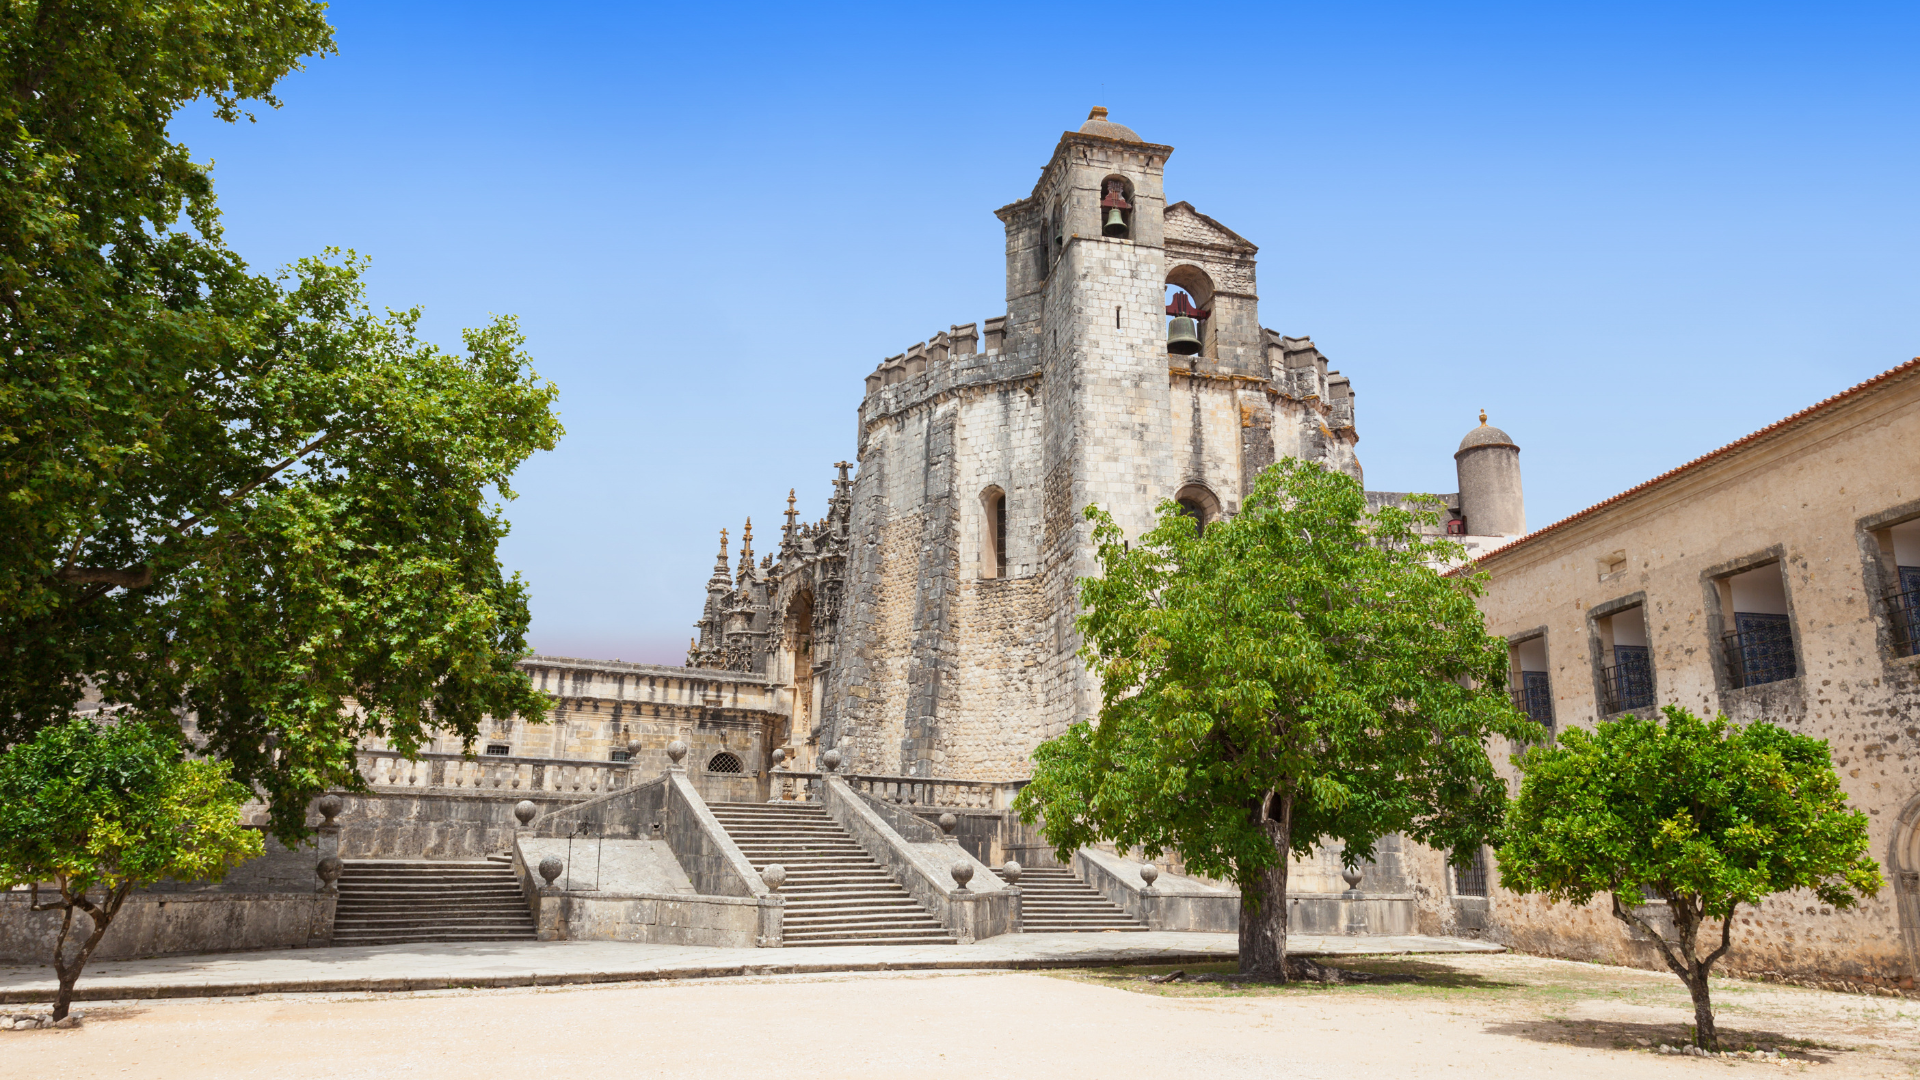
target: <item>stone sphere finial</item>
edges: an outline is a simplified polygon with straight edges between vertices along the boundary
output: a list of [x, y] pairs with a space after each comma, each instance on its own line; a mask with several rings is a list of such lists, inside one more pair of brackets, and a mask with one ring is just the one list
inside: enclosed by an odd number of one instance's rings
[[776, 863], [765, 866], [760, 873], [761, 878], [769, 889], [777, 892], [787, 880], [787, 872], [783, 865]]
[[1142, 880], [1148, 888], [1152, 887], [1160, 874], [1158, 867], [1153, 863], [1148, 862], [1142, 866], [1139, 873]]
[[958, 823], [958, 817], [950, 812], [942, 812], [937, 820], [942, 833], [951, 837]]
[[784, 747], [774, 748], [771, 755], [773, 763], [777, 767], [784, 763], [787, 757], [787, 752]]
[[637, 759], [642, 748], [642, 741], [637, 735], [628, 739], [626, 745], [629, 755], [630, 762]]
[[1022, 873], [1023, 869], [1017, 861], [1009, 859], [1001, 869], [1000, 876], [1011, 886], [1016, 886]]
[[956, 861], [951, 867], [950, 872], [957, 885], [962, 889], [966, 888], [974, 872], [971, 861], [964, 859]]
[[685, 742], [677, 738], [668, 743], [666, 750], [672, 764], [678, 766], [687, 755], [689, 748]]
[[542, 859], [538, 866], [538, 871], [544, 880], [546, 885], [551, 887], [553, 883], [560, 875], [564, 869], [564, 862], [558, 854], [549, 854]]
[[337, 856], [330, 855], [322, 858], [316, 863], [316, 873], [321, 882], [322, 889], [326, 891], [332, 890], [343, 869], [343, 861]]
[[821, 755], [821, 763], [825, 772], [835, 772], [842, 762], [842, 755], [838, 749], [830, 749]]
[[1358, 891], [1359, 885], [1363, 879], [1364, 871], [1357, 866], [1342, 869], [1342, 877], [1348, 885], [1349, 891]]
[[524, 799], [515, 804], [513, 812], [515, 817], [522, 827], [528, 826], [537, 813], [537, 805], [531, 800]]
[[338, 794], [329, 793], [322, 796], [316, 801], [316, 808], [323, 817], [322, 826], [331, 826], [343, 808], [343, 801]]

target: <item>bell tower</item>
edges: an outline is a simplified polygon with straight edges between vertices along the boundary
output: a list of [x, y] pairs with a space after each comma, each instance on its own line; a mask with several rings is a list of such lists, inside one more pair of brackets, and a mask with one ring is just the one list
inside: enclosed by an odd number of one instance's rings
[[1164, 167], [1173, 147], [1146, 142], [1096, 107], [1080, 129], [1063, 133], [1031, 196], [996, 211], [1007, 230], [1007, 315], [1003, 350], [1040, 367], [1044, 417], [1041, 469], [1042, 563], [1048, 568], [1057, 679], [1048, 695], [1054, 730], [1097, 707], [1097, 693], [1078, 658], [1072, 620], [1077, 607], [1076, 580], [1097, 570], [1084, 508], [1098, 503], [1132, 536], [1152, 526], [1154, 506], [1175, 493], [1178, 478], [1171, 448], [1171, 409], [1164, 292], [1166, 280]]

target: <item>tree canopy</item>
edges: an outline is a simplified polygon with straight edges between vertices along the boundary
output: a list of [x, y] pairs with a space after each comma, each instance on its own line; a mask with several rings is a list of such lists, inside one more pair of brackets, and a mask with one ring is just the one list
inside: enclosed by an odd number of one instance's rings
[[1175, 852], [1190, 870], [1234, 882], [1241, 892], [1241, 970], [1285, 977], [1286, 859], [1326, 841], [1342, 841], [1348, 865], [1370, 858], [1379, 838], [1397, 832], [1469, 858], [1501, 823], [1507, 793], [1485, 750], [1488, 737], [1538, 738], [1541, 730], [1515, 712], [1506, 693], [1505, 643], [1487, 636], [1475, 602], [1480, 581], [1436, 572], [1463, 556], [1458, 545], [1422, 531], [1437, 525], [1437, 514], [1389, 506], [1370, 513], [1358, 482], [1315, 464], [1286, 459], [1261, 474], [1238, 516], [1198, 528], [1176, 503], [1162, 504], [1158, 525], [1130, 543], [1105, 511], [1089, 507], [1102, 574], [1081, 582], [1083, 656], [1100, 679], [1103, 703], [1096, 721], [1081, 721], [1035, 751], [1035, 776], [1016, 803], [1026, 821], [1044, 816], [1044, 836], [1063, 854], [1101, 840], [1154, 857]]
[[270, 797], [276, 834], [297, 840], [312, 793], [358, 783], [352, 748], [370, 734], [412, 751], [437, 727], [473, 739], [483, 715], [543, 717], [545, 704], [516, 669], [529, 617], [524, 583], [503, 575], [495, 557], [514, 468], [559, 437], [552, 386], [536, 377], [511, 317], [466, 332], [463, 351], [447, 354], [417, 337], [418, 311], [374, 313], [364, 299], [363, 260], [330, 252], [274, 277], [255, 274], [222, 241], [209, 170], [166, 134], [169, 119], [188, 102], [205, 98], [220, 118], [239, 120], [248, 101], [277, 106], [272, 87], [304, 58], [333, 50], [323, 5], [302, 0], [204, 0], [146, 4], [77, 0], [0, 6], [0, 350], [0, 692], [0, 746], [64, 719], [88, 690], [146, 720], [196, 715], [201, 744]]
[[[78, 976], [132, 890], [163, 879], [219, 880], [231, 866], [263, 852], [260, 834], [243, 826], [240, 811], [253, 792], [231, 779], [227, 762], [184, 759], [180, 733], [139, 722], [98, 724], [83, 718], [41, 729], [32, 740], [15, 744], [0, 756], [0, 890], [29, 885], [34, 910], [60, 909], [63, 914], [52, 957], [60, 987], [54, 1017], [65, 1017]], [[92, 924], [75, 939], [76, 912], [85, 912]], [[53, 883], [58, 898], [41, 902], [40, 886]]]
[[[1521, 758], [1522, 778], [1498, 854], [1502, 886], [1517, 893], [1540, 893], [1551, 901], [1583, 904], [1606, 892], [1614, 917], [1645, 932], [1694, 997], [1697, 1044], [1710, 1050], [1717, 1044], [1708, 986], [1709, 969], [1730, 949], [1735, 909], [1781, 892], [1804, 889], [1835, 910], [1852, 907], [1860, 894], [1875, 895], [1883, 882], [1878, 865], [1868, 855], [1867, 815], [1849, 808], [1826, 742], [1762, 721], [1739, 727], [1722, 715], [1709, 722], [1670, 704], [1660, 720], [1627, 716], [1600, 724], [1592, 731], [1570, 727], [1553, 747], [1534, 747]], [[1662, 927], [1645, 901], [1651, 896], [1663, 901], [1672, 928]]]

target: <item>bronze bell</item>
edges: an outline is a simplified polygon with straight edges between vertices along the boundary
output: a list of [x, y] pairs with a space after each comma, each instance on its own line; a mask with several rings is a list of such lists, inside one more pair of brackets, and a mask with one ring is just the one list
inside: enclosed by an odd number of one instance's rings
[[1103, 235], [1107, 237], [1127, 238], [1129, 231], [1122, 209], [1111, 207], [1106, 210], [1105, 220], [1103, 227]]
[[1202, 344], [1197, 334], [1197, 323], [1192, 317], [1176, 316], [1169, 320], [1167, 348], [1169, 353], [1180, 355], [1193, 355], [1201, 352]]

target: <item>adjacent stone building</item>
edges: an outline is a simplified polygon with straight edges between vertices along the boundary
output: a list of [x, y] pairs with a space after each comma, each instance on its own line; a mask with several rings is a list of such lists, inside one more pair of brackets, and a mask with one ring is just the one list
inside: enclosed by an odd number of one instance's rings
[[[1920, 962], [1920, 675], [1914, 620], [1920, 604], [1920, 360], [1915, 360], [1557, 523], [1479, 556], [1491, 582], [1482, 605], [1489, 631], [1511, 642], [1512, 681], [1521, 708], [1557, 730], [1676, 703], [1707, 716], [1721, 711], [1737, 721], [1764, 719], [1829, 741], [1846, 793], [1869, 816], [1873, 849], [1892, 887], [1853, 911], [1833, 912], [1806, 894], [1785, 894], [1742, 914], [1726, 968], [1911, 987]], [[1506, 893], [1486, 856], [1467, 874], [1449, 871], [1435, 852], [1409, 856], [1425, 899], [1424, 930], [1481, 933], [1533, 952], [1656, 964], [1651, 946], [1635, 939], [1601, 902], [1576, 910]]]

